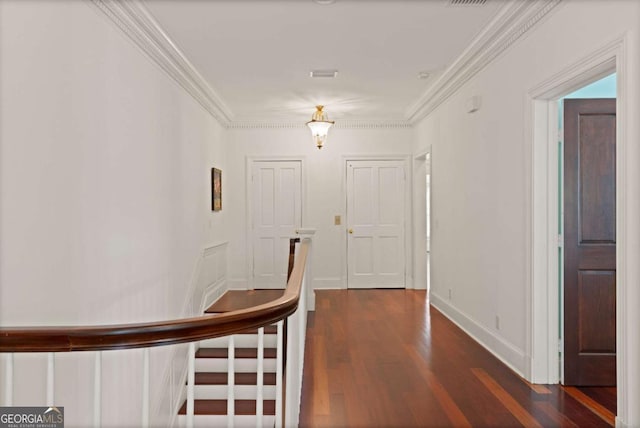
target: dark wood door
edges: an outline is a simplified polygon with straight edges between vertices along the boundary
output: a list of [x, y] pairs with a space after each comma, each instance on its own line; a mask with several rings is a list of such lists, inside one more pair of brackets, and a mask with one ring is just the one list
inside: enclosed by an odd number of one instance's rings
[[564, 152], [564, 202], [565, 206], [564, 235], [565, 260], [564, 288], [564, 383], [568, 385], [610, 386], [616, 384], [616, 163], [616, 99], [571, 99], [564, 102], [565, 147]]

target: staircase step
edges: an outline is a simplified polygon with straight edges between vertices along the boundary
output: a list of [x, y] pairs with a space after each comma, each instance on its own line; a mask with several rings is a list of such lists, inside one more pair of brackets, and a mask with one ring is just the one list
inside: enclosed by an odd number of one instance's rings
[[[199, 415], [227, 415], [227, 400], [194, 400], [194, 414]], [[255, 415], [256, 411], [256, 400], [235, 400], [235, 415]], [[275, 415], [275, 400], [263, 400], [263, 413], [266, 415]], [[186, 400], [179, 410], [179, 415], [186, 415]]]
[[[226, 372], [228, 368], [228, 358], [195, 358], [195, 367], [196, 373], [201, 372]], [[234, 360], [234, 369], [236, 373], [253, 373], [257, 372], [257, 358], [240, 358]], [[276, 358], [265, 358], [264, 363], [264, 372], [276, 372]]]
[[[258, 336], [255, 334], [238, 334], [234, 335], [234, 343], [237, 348], [242, 348], [257, 347], [258, 343]], [[200, 346], [206, 348], [221, 347], [225, 348], [228, 346], [229, 336], [225, 336], [223, 337], [214, 338], [200, 341]], [[264, 334], [264, 347], [276, 348], [277, 344], [277, 334]]]
[[270, 302], [277, 299], [283, 295], [285, 289], [280, 289], [276, 290], [229, 290], [208, 308], [205, 311], [205, 313], [220, 313], [249, 308], [255, 306]]
[[[194, 388], [194, 397], [196, 400], [211, 399], [227, 399], [229, 392], [229, 386], [225, 384], [226, 385], [196, 385]], [[235, 400], [255, 400], [257, 396], [257, 385], [235, 385], [233, 388]], [[263, 386], [262, 393], [263, 399], [267, 400], [268, 399], [273, 400], [276, 396], [276, 385], [268, 385]]]
[[[227, 385], [228, 375], [226, 372], [219, 372], [213, 373], [201, 372], [199, 373], [195, 373], [195, 385]], [[235, 385], [257, 385], [257, 373], [235, 373]], [[263, 385], [276, 385], [276, 377], [275, 373], [263, 373]]]
[[[193, 428], [200, 428], [223, 427], [228, 426], [228, 415], [194, 415], [193, 422]], [[233, 426], [237, 428], [251, 428], [257, 426], [257, 417], [254, 415], [235, 415], [233, 419]], [[275, 426], [275, 416], [264, 415], [262, 419], [262, 426], [267, 428]], [[187, 428], [187, 415], [178, 415], [178, 428]]]
[[[228, 358], [228, 348], [201, 348], [196, 351], [195, 358]], [[258, 352], [257, 348], [235, 348], [235, 359], [244, 358], [257, 358]], [[264, 358], [276, 358], [277, 348], [264, 348]]]

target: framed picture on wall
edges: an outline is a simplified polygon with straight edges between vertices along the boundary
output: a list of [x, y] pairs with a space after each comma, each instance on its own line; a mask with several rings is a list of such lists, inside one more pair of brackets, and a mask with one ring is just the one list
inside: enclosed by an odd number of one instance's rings
[[222, 208], [222, 197], [221, 170], [216, 168], [212, 168], [211, 172], [212, 192], [212, 211], [220, 211]]

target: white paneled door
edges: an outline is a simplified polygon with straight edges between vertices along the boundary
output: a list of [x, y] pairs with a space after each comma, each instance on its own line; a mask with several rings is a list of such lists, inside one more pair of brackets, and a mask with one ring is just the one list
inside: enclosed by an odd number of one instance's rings
[[253, 288], [285, 288], [288, 263], [289, 239], [296, 236], [296, 229], [300, 228], [302, 220], [301, 199], [301, 161], [253, 161], [252, 166], [252, 212], [253, 270]]
[[405, 196], [405, 184], [404, 161], [347, 161], [347, 208], [348, 288], [405, 288], [405, 246], [404, 242]]

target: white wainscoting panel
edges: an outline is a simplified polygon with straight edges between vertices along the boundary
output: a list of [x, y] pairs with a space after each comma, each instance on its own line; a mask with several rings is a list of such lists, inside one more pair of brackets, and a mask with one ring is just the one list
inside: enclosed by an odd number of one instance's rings
[[227, 252], [228, 242], [222, 242], [206, 247], [203, 253], [203, 276], [201, 284], [203, 285], [201, 297], [200, 312], [202, 312], [225, 293], [228, 289], [227, 272]]
[[[197, 316], [201, 313], [230, 288], [227, 279], [227, 261], [228, 241], [210, 244], [204, 248], [194, 270], [186, 302], [181, 317]], [[180, 407], [186, 398], [184, 385], [186, 384], [188, 364], [188, 344], [174, 346], [171, 361], [165, 375], [163, 399], [158, 401], [160, 405], [170, 405], [172, 418], [169, 426], [177, 426], [178, 422], [177, 414]]]

